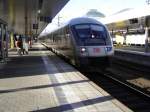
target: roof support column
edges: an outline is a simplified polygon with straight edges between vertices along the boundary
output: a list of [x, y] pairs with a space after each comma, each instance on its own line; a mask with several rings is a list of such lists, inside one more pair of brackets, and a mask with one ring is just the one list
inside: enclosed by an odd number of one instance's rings
[[28, 7], [27, 9], [28, 0], [25, 0], [25, 36], [29, 35], [28, 34]]

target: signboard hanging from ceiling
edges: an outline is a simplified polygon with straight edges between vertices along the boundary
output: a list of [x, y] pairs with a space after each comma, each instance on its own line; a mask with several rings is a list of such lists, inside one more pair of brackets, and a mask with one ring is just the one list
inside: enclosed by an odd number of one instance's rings
[[38, 29], [38, 24], [33, 24], [33, 29]]
[[46, 22], [47, 23], [51, 23], [52, 19], [50, 16], [40, 16], [40, 21]]

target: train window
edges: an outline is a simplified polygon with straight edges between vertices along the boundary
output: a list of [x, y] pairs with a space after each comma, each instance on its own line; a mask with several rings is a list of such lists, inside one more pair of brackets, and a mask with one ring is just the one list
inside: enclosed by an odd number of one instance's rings
[[78, 30], [79, 29], [89, 29], [91, 27], [88, 25], [77, 25], [74, 27]]
[[132, 19], [129, 19], [130, 24], [133, 24], [138, 23], [138, 19], [136, 18]]
[[90, 26], [88, 25], [76, 25], [75, 28], [77, 32], [79, 37], [82, 38], [86, 38], [90, 37]]
[[103, 26], [95, 25], [91, 25], [91, 28], [92, 34], [91, 38], [106, 38], [107, 36], [106, 32]]
[[95, 31], [104, 31], [104, 27], [96, 25], [91, 25], [91, 29]]
[[108, 36], [107, 31], [104, 26], [100, 25], [92, 24], [86, 24], [81, 25], [77, 25], [73, 28], [75, 28], [75, 31], [77, 35], [81, 40], [79, 40], [77, 41], [81, 44], [83, 44], [84, 41], [84, 45], [106, 45], [108, 42], [108, 44], [111, 43], [106, 41], [109, 41], [109, 38], [107, 38]]
[[82, 38], [106, 38], [107, 36], [105, 29], [103, 26], [95, 25], [76, 25], [75, 28], [79, 37]]

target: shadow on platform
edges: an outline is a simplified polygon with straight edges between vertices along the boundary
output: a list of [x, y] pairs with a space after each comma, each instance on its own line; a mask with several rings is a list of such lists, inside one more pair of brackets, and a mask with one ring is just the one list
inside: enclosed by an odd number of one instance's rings
[[114, 99], [110, 96], [102, 96], [104, 97], [100, 97], [92, 99], [84, 100], [79, 102], [67, 104], [62, 105], [55, 107], [44, 109], [32, 111], [30, 112], [58, 112], [67, 111], [79, 108], [83, 108], [82, 107], [91, 105], [100, 103], [112, 100]]

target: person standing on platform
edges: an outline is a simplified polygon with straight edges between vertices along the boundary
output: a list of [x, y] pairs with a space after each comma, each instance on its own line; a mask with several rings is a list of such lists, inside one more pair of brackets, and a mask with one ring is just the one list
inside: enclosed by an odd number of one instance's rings
[[30, 48], [32, 48], [32, 44], [31, 37], [29, 37], [29, 41], [28, 41]]
[[26, 37], [24, 37], [22, 38], [23, 46], [23, 54], [28, 54], [28, 49], [29, 47], [28, 42]]
[[28, 50], [29, 46], [27, 41], [28, 40], [24, 38], [23, 41], [23, 54], [28, 54]]
[[22, 42], [22, 40], [21, 36], [19, 36], [16, 41], [16, 46], [18, 55], [22, 55], [23, 47]]

